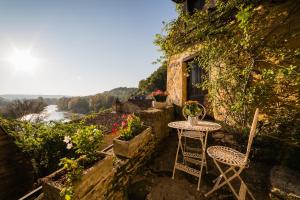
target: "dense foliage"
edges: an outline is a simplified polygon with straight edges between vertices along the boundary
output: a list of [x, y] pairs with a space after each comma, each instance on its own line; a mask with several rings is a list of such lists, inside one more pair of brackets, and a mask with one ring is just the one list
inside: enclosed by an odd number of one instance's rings
[[102, 142], [102, 132], [94, 126], [86, 126], [81, 123], [61, 123], [57, 122], [45, 123], [33, 123], [14, 120], [7, 120], [0, 117], [0, 123], [9, 134], [14, 137], [16, 143], [32, 162], [38, 176], [44, 176], [57, 169], [58, 169], [58, 165], [61, 159], [65, 157], [72, 158], [76, 158], [82, 155], [92, 155]]
[[139, 91], [142, 93], [147, 94], [151, 92], [156, 90], [160, 90], [164, 91], [166, 90], [167, 72], [167, 64], [166, 62], [162, 62], [162, 65], [147, 78], [140, 81], [139, 84]]
[[225, 122], [234, 126], [236, 131], [243, 131], [245, 126], [249, 126], [256, 106], [260, 108], [265, 117], [265, 121], [262, 131], [266, 134], [272, 134], [283, 138], [300, 139], [300, 113], [299, 90], [300, 86], [299, 65], [300, 61], [299, 32], [295, 27], [299, 21], [300, 6], [297, 0], [293, 0], [274, 4], [269, 1], [231, 0], [233, 1], [218, 1], [215, 9], [210, 12], [199, 11], [192, 15], [186, 14], [179, 9], [179, 17], [165, 25], [166, 35], [157, 35], [155, 42], [169, 59], [174, 54], [180, 53], [188, 49], [198, 52], [194, 62], [203, 68], [210, 75], [199, 87], [208, 89], [210, 102], [225, 118]]

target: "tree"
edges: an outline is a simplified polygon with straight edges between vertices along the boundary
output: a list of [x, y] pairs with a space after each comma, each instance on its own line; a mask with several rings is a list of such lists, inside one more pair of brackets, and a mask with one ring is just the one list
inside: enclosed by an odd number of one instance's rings
[[39, 99], [27, 100], [15, 100], [9, 103], [3, 110], [3, 114], [5, 117], [18, 118], [28, 114], [34, 113], [38, 113], [42, 111], [47, 105], [42, 97], [37, 98]]
[[139, 82], [139, 88], [140, 92], [145, 93], [149, 93], [155, 90], [159, 90], [157, 89], [164, 91], [166, 90], [167, 74], [167, 62], [164, 61], [161, 66], [148, 77], [149, 78], [144, 79]]
[[90, 111], [89, 107], [89, 103], [87, 98], [81, 97], [73, 97], [75, 98], [71, 98], [71, 99], [68, 103], [68, 110], [72, 111], [72, 112], [84, 114], [88, 113]]

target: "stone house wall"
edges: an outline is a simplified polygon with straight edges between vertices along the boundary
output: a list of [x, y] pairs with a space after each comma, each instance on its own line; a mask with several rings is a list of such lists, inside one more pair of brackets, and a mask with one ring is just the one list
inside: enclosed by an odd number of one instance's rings
[[[203, 46], [200, 44], [196, 44], [185, 51], [179, 54], [174, 55], [170, 57], [167, 70], [167, 91], [169, 95], [167, 100], [169, 104], [173, 104], [181, 108], [188, 99], [187, 82], [188, 73], [187, 68], [187, 61], [188, 61], [194, 58], [198, 55], [198, 50]], [[213, 108], [211, 113], [207, 113], [212, 116], [216, 119], [221, 119], [222, 117], [217, 114], [219, 110], [215, 110]], [[209, 75], [210, 79], [216, 76], [217, 72], [213, 68]], [[204, 105], [207, 109], [213, 106], [208, 103], [207, 98], [204, 98]]]
[[186, 61], [190, 60], [191, 59], [197, 55], [196, 53], [198, 48], [201, 48], [201, 45], [195, 45], [195, 46], [180, 54], [177, 54], [170, 57], [167, 70], [167, 91], [169, 95], [168, 96], [168, 102], [176, 105], [181, 107], [187, 99], [187, 70], [186, 72], [187, 66]]

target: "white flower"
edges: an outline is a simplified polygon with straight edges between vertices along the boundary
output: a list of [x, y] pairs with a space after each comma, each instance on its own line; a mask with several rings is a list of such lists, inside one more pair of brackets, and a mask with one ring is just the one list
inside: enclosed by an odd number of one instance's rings
[[72, 143], [68, 143], [67, 145], [67, 149], [71, 149], [73, 146], [73, 144]]
[[88, 139], [89, 141], [93, 141], [94, 139], [91, 135]]
[[63, 141], [67, 144], [70, 143], [71, 139], [70, 136], [65, 136]]

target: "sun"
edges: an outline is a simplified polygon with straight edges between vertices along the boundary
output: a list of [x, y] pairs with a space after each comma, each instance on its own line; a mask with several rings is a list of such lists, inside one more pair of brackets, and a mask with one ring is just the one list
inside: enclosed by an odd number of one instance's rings
[[23, 49], [14, 49], [13, 53], [8, 57], [8, 61], [14, 68], [17, 71], [32, 73], [34, 72], [39, 63], [39, 59], [32, 55], [31, 50], [29, 49], [21, 50]]

